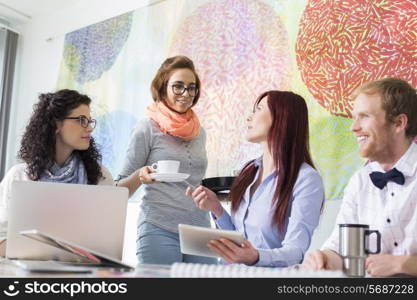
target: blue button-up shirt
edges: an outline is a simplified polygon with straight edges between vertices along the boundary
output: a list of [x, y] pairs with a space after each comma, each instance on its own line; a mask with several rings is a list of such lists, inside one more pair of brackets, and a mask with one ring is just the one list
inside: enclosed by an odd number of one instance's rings
[[[321, 177], [317, 171], [308, 164], [303, 163], [292, 191], [289, 212], [286, 219], [284, 231], [280, 232], [277, 226], [277, 222], [272, 222], [274, 212], [273, 199], [278, 177], [275, 171], [263, 180], [250, 198], [250, 190], [261, 174], [259, 167], [254, 179], [245, 192], [239, 207], [231, 216], [225, 211], [220, 218], [215, 219], [216, 225], [222, 229], [235, 230], [242, 232], [245, 236], [259, 252], [259, 260], [256, 266], [269, 266], [284, 267], [300, 263], [310, 244], [314, 230], [318, 225], [322, 204], [324, 200], [324, 191]], [[262, 165], [262, 159], [258, 158], [254, 163], [258, 166]]]

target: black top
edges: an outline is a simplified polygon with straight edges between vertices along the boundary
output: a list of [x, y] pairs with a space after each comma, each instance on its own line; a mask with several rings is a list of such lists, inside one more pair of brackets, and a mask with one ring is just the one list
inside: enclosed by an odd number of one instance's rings
[[354, 227], [365, 228], [369, 228], [369, 225], [363, 224], [338, 224], [340, 228], [341, 227]]
[[226, 176], [228, 177], [215, 177], [207, 178], [202, 180], [202, 184], [203, 186], [208, 188], [214, 192], [216, 193], [224, 191], [229, 191], [235, 177], [231, 176]]

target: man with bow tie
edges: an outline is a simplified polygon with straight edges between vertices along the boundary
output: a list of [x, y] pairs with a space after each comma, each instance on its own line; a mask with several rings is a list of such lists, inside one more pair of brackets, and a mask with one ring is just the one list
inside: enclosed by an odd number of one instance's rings
[[366, 262], [366, 271], [372, 276], [382, 277], [398, 274], [405, 274], [417, 276], [417, 145], [412, 141], [417, 135], [417, 97], [416, 90], [403, 80], [392, 78], [388, 78], [368, 83], [359, 88], [354, 95], [353, 121], [351, 129], [358, 141], [360, 155], [370, 161], [353, 175], [344, 192], [343, 202], [336, 220], [336, 225], [331, 235], [321, 249], [307, 254], [303, 263], [302, 268], [314, 270], [327, 269], [342, 269], [342, 260], [338, 254], [339, 246], [339, 233], [337, 224], [367, 224], [381, 233], [381, 254], [367, 256]]

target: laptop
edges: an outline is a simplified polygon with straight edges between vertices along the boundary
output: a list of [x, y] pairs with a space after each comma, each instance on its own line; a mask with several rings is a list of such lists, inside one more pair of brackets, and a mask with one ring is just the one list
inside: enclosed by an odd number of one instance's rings
[[14, 181], [12, 185], [12, 190], [8, 213], [8, 226], [6, 252], [6, 257], [10, 259], [35, 260], [55, 260], [71, 262], [88, 262], [88, 260], [79, 256], [57, 248], [26, 237], [18, 233], [22, 231], [35, 229], [41, 232], [45, 232], [51, 235], [98, 252], [118, 260], [122, 259], [124, 235], [128, 195], [128, 189], [120, 187], [56, 183], [29, 181]]

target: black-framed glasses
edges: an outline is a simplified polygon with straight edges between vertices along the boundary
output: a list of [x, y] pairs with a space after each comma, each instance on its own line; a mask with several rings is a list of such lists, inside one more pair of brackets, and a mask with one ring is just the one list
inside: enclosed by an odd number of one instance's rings
[[66, 117], [63, 119], [71, 119], [78, 120], [80, 124], [83, 128], [87, 128], [89, 125], [93, 130], [96, 126], [97, 121], [94, 119], [89, 120], [86, 116], [82, 115], [79, 115], [81, 116], [73, 117]]
[[181, 84], [173, 84], [171, 85], [172, 89], [172, 92], [176, 95], [183, 95], [187, 89], [190, 97], [194, 97], [197, 95], [198, 91], [198, 90], [197, 86], [193, 85], [191, 85], [187, 88], [185, 85]]

